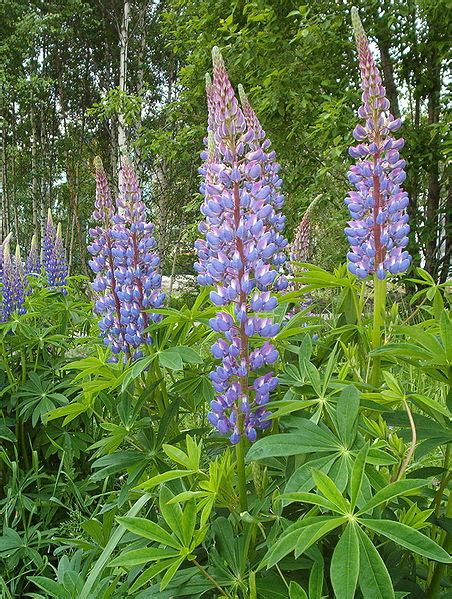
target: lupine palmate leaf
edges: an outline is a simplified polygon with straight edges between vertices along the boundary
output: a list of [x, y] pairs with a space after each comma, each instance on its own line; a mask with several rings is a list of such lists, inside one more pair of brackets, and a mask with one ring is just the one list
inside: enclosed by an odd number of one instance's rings
[[339, 436], [344, 443], [345, 447], [350, 448], [355, 438], [358, 413], [360, 402], [360, 393], [352, 384], [342, 391], [337, 403], [336, 416]]
[[411, 551], [430, 559], [445, 563], [451, 563], [452, 559], [444, 549], [427, 536], [408, 526], [399, 522], [389, 520], [367, 519], [360, 519], [360, 522], [372, 530], [388, 538]]
[[306, 593], [302, 587], [296, 582], [295, 581], [291, 581], [289, 587], [289, 599], [308, 599], [308, 597]]
[[181, 546], [177, 539], [156, 523], [145, 518], [137, 517], [118, 517], [117, 519], [118, 523], [131, 532], [137, 535], [173, 548], [179, 549]]
[[313, 479], [320, 492], [336, 507], [339, 512], [345, 513], [350, 510], [350, 506], [347, 500], [344, 498], [339, 490], [332, 480], [323, 472], [319, 470], [313, 470]]
[[359, 585], [364, 599], [394, 599], [394, 591], [391, 579], [384, 563], [378, 552], [366, 534], [359, 528], [357, 530], [359, 538]]
[[407, 479], [399, 481], [390, 484], [379, 491], [363, 506], [359, 513], [365, 513], [370, 511], [374, 508], [397, 497], [414, 491], [421, 488], [429, 483], [429, 480], [415, 479]]
[[359, 561], [360, 557], [358, 536], [355, 523], [349, 523], [342, 534], [338, 543], [335, 548], [331, 562], [330, 574], [335, 596], [344, 599], [354, 599], [359, 573]]
[[368, 450], [368, 443], [366, 443], [358, 453], [352, 470], [350, 486], [350, 494], [351, 506], [352, 510], [354, 509], [360, 492], [363, 478], [366, 461]]
[[112, 567], [119, 566], [125, 566], [130, 567], [147, 563], [153, 561], [161, 560], [178, 556], [179, 552], [175, 550], [169, 550], [161, 548], [147, 547], [149, 548], [142, 548], [125, 552], [120, 555], [111, 561], [109, 565]]
[[272, 435], [259, 440], [252, 445], [248, 452], [246, 457], [247, 461], [263, 459], [270, 457], [282, 457], [307, 453], [323, 453], [337, 450], [341, 446], [332, 433], [321, 428], [309, 420], [299, 418], [296, 422], [296, 429], [292, 432]]

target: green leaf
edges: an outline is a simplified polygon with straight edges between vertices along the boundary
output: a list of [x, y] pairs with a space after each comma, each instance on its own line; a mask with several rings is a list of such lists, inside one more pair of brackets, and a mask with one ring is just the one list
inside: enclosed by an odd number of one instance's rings
[[46, 577], [42, 576], [31, 576], [27, 579], [44, 591], [57, 599], [71, 599], [71, 594], [64, 589], [63, 586]]
[[160, 586], [160, 590], [164, 590], [169, 584], [179, 568], [185, 560], [185, 557], [181, 557], [173, 562], [171, 566], [167, 570], [161, 581]]
[[412, 494], [412, 492], [421, 488], [429, 483], [429, 480], [415, 479], [405, 479], [390, 484], [379, 491], [373, 496], [371, 500], [366, 503], [358, 513], [361, 514], [368, 512], [374, 508], [397, 497], [408, 493]]
[[317, 494], [312, 493], [296, 492], [291, 493], [285, 493], [279, 497], [286, 502], [295, 502], [306, 503], [319, 506], [332, 511], [336, 511], [336, 506], [327, 498]]
[[291, 581], [289, 587], [289, 599], [308, 599], [308, 597], [306, 593], [302, 587], [296, 582], [295, 581]]
[[332, 480], [323, 472], [319, 470], [313, 470], [313, 479], [318, 489], [337, 509], [340, 513], [348, 513], [350, 510], [350, 505], [346, 499], [344, 498], [339, 490]]
[[309, 599], [322, 599], [323, 593], [324, 568], [323, 561], [319, 560], [314, 562], [309, 578]]
[[372, 530], [383, 535], [413, 552], [423, 556], [429, 559], [445, 563], [452, 563], [452, 560], [447, 552], [430, 538], [416, 530], [406, 525], [399, 522], [388, 520], [366, 519], [360, 519], [360, 522]]
[[[92, 568], [80, 593], [77, 599], [88, 599], [91, 595], [91, 591], [101, 573], [102, 573], [112, 553], [125, 533], [124, 527], [119, 526], [110, 538], [106, 546]], [[139, 498], [129, 511], [127, 512], [128, 517], [134, 517], [151, 498], [150, 494], [146, 494]]]
[[361, 488], [365, 468], [366, 460], [369, 446], [367, 442], [357, 454], [353, 467], [351, 477], [350, 488], [351, 507], [353, 511], [356, 505]]
[[183, 541], [186, 548], [190, 547], [192, 541], [193, 535], [195, 529], [197, 509], [195, 500], [192, 499], [187, 502], [183, 511], [182, 521], [182, 525]]
[[336, 412], [336, 416], [338, 427], [338, 433], [346, 448], [350, 448], [353, 443], [356, 434], [357, 420], [360, 402], [360, 393], [352, 384], [342, 391], [337, 403]]
[[170, 348], [165, 350], [164, 350], [158, 354], [159, 362], [161, 366], [167, 368], [171, 370], [183, 370], [183, 362], [182, 358], [180, 354], [177, 350], [177, 348]]
[[173, 561], [171, 558], [171, 560], [161, 561], [154, 564], [142, 572], [142, 573], [134, 582], [129, 591], [129, 594], [131, 594], [149, 582], [153, 578], [154, 578], [160, 573], [165, 570], [172, 565]]
[[163, 444], [162, 448], [168, 457], [175, 462], [183, 466], [188, 469], [190, 469], [190, 461], [187, 454], [180, 449], [171, 445]]
[[309, 420], [305, 419], [299, 419], [296, 426], [296, 431], [272, 435], [261, 439], [255, 442], [248, 451], [246, 458], [247, 462], [255, 460], [264, 459], [270, 457], [282, 457], [307, 453], [315, 453], [337, 451], [339, 445], [334, 436]]
[[446, 310], [443, 310], [440, 320], [440, 330], [442, 342], [443, 342], [446, 355], [447, 362], [452, 365], [452, 322]]
[[330, 573], [331, 581], [336, 597], [343, 599], [354, 599], [359, 573], [359, 541], [355, 523], [349, 523], [342, 534], [332, 556]]
[[9, 428], [5, 425], [4, 424], [0, 424], [0, 439], [2, 439], [15, 443], [17, 440], [15, 436]]
[[191, 347], [185, 346], [179, 346], [171, 349], [176, 349], [180, 355], [183, 361], [192, 364], [202, 364], [203, 360], [199, 353], [195, 349]]
[[270, 548], [260, 563], [259, 568], [260, 569], [267, 564], [270, 557], [273, 565], [277, 563], [289, 553], [294, 550], [301, 529], [315, 523], [326, 522], [335, 518], [327, 516], [317, 516], [315, 517], [309, 517], [294, 523], [285, 530], [274, 545]]
[[332, 518], [331, 520], [308, 526], [301, 530], [299, 537], [295, 546], [295, 558], [298, 558], [302, 554], [318, 540], [333, 530], [344, 524], [347, 520], [344, 516], [340, 518]]
[[121, 566], [127, 566], [129, 567], [146, 563], [150, 561], [154, 561], [179, 556], [179, 551], [173, 551], [161, 548], [152, 548], [144, 548], [128, 551], [120, 555], [111, 561], [109, 565], [110, 567]]
[[164, 529], [153, 521], [139, 517], [117, 517], [116, 519], [124, 528], [137, 535], [174, 548], [179, 550], [180, 546], [177, 540]]
[[359, 528], [357, 530], [359, 538], [359, 585], [364, 599], [395, 599], [392, 582], [386, 567], [378, 552], [366, 534]]
[[170, 528], [183, 544], [184, 535], [182, 523], [182, 510], [180, 504], [169, 504], [170, 500], [173, 499], [174, 495], [166, 486], [162, 486], [160, 490], [159, 499], [159, 506], [163, 517]]
[[144, 482], [137, 487], [144, 490], [148, 490], [162, 483], [167, 482], [171, 480], [180, 479], [187, 476], [195, 473], [195, 471], [189, 470], [171, 470], [155, 476]]
[[313, 468], [319, 469], [327, 473], [328, 473], [332, 465], [337, 458], [336, 454], [332, 456], [328, 455], [307, 462], [303, 464], [292, 474], [287, 483], [285, 489], [285, 493], [302, 492], [309, 492], [314, 486], [314, 482], [312, 478], [312, 472]]

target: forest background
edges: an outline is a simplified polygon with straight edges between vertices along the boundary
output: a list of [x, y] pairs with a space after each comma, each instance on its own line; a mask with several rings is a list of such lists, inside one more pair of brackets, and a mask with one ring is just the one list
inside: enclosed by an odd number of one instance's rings
[[116, 184], [120, 156], [131, 153], [136, 164], [147, 204], [156, 227], [164, 274], [192, 273], [192, 242], [195, 237], [200, 205], [198, 166], [206, 120], [204, 76], [209, 67], [211, 46], [221, 46], [234, 83], [242, 82], [283, 164], [289, 239], [307, 207], [312, 204], [312, 243], [310, 260], [328, 269], [343, 261], [347, 243], [341, 232], [347, 216], [342, 202], [348, 187], [346, 172], [351, 160], [347, 153], [359, 103], [358, 69], [349, 22], [350, 6], [356, 5], [372, 42], [380, 54], [384, 81], [394, 116], [403, 116], [411, 226], [410, 253], [436, 280], [445, 281], [450, 262], [452, 199], [451, 172], [446, 168], [451, 146], [447, 136], [449, 95], [447, 87], [448, 43], [451, 31], [447, 0], [336, 1], [318, 0], [302, 3], [291, 0], [101, 0], [4, 0], [0, 5], [1, 157], [0, 240], [11, 230], [26, 253], [33, 231], [43, 231], [48, 207], [62, 224], [71, 273], [88, 274], [86, 246], [95, 191], [93, 158], [100, 154], [112, 183]]

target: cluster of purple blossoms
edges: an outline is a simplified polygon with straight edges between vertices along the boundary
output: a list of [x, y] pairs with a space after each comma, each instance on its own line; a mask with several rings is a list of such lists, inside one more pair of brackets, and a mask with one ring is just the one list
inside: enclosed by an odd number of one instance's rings
[[345, 201], [352, 219], [345, 231], [352, 250], [347, 254], [349, 271], [363, 279], [370, 273], [375, 273], [379, 279], [385, 279], [388, 273], [393, 274], [404, 272], [410, 265], [411, 257], [405, 249], [408, 243], [408, 234], [410, 229], [406, 209], [409, 203], [408, 194], [401, 186], [406, 177], [404, 160], [400, 158], [399, 151], [403, 148], [404, 142], [402, 138], [395, 140], [391, 133], [398, 130], [401, 125], [400, 119], [396, 119], [389, 113], [389, 104], [379, 71], [369, 48], [369, 43], [356, 9], [352, 9], [352, 18], [358, 50], [363, 104], [358, 110], [358, 114], [365, 122], [356, 126], [352, 134], [359, 144], [350, 148], [348, 153], [359, 162], [349, 170], [348, 179], [355, 187], [357, 191], [350, 191]]
[[42, 250], [44, 268], [47, 279], [47, 285], [50, 290], [58, 291], [64, 294], [68, 294], [66, 288], [68, 272], [68, 266], [62, 238], [61, 223], [55, 228], [50, 210], [49, 208]]
[[93, 218], [101, 224], [89, 230], [93, 241], [88, 248], [93, 257], [89, 263], [96, 276], [92, 286], [97, 295], [94, 311], [102, 317], [99, 324], [105, 345], [109, 346], [115, 356], [123, 352], [126, 359], [136, 359], [142, 356], [141, 345], [152, 343], [152, 339], [146, 329], [151, 323], [160, 320], [160, 316], [149, 312], [151, 308], [158, 309], [163, 305], [165, 297], [161, 290], [161, 276], [157, 271], [159, 259], [155, 251], [156, 244], [153, 234], [153, 225], [146, 221], [146, 210], [135, 173], [130, 164], [124, 164], [121, 173], [121, 190], [115, 206], [113, 202], [105, 173], [99, 158], [96, 162], [96, 200]]
[[27, 259], [26, 264], [25, 271], [28, 276], [35, 276], [40, 274], [41, 270], [41, 263], [39, 250], [38, 243], [38, 239], [37, 234], [34, 234], [32, 238], [30, 249]]
[[12, 257], [10, 253], [9, 236], [3, 244], [3, 260], [2, 283], [2, 306], [1, 321], [4, 322], [8, 321], [12, 313], [16, 311], [20, 314], [25, 314], [25, 304], [26, 282], [19, 247], [17, 244], [15, 255]]
[[272, 372], [257, 372], [277, 361], [279, 352], [268, 340], [259, 342], [259, 338], [273, 338], [281, 328], [268, 313], [277, 308], [277, 298], [271, 295], [271, 290], [282, 291], [289, 285], [281, 270], [286, 259], [285, 252], [287, 241], [282, 234], [286, 220], [281, 212], [284, 200], [281, 190], [282, 181], [278, 174], [280, 167], [276, 160], [275, 152], [269, 149], [270, 144], [242, 88], [239, 88], [241, 103], [240, 107], [228, 77], [220, 51], [213, 48], [213, 81], [207, 80], [208, 125], [207, 148], [201, 155], [205, 162], [199, 171], [203, 178], [200, 190], [204, 197], [201, 211], [205, 218], [198, 228], [204, 237], [195, 243], [199, 261], [195, 264], [199, 284], [216, 287], [210, 294], [211, 302], [222, 308], [210, 322], [210, 326], [221, 336], [212, 347], [213, 356], [223, 362], [210, 374], [216, 394], [208, 418], [221, 434], [229, 434], [232, 444], [238, 443], [244, 434], [252, 443], [257, 437], [257, 431], [269, 428], [271, 413], [265, 408], [279, 380]]

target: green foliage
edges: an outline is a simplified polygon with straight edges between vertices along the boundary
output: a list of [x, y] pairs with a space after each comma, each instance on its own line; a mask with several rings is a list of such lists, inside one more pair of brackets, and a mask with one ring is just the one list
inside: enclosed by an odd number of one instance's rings
[[[339, 597], [396, 597], [409, 587], [419, 594], [446, 587], [443, 566], [448, 563], [450, 414], [446, 400], [450, 370], [450, 320], [446, 310], [437, 311], [437, 306], [445, 306], [444, 286], [434, 285], [419, 271], [432, 293], [419, 293], [411, 314], [407, 302], [387, 316], [385, 344], [375, 352], [370, 346], [371, 307], [368, 293], [341, 268], [332, 273], [306, 264], [300, 276], [315, 300], [309, 309], [323, 319], [299, 312], [275, 339], [282, 357], [278, 367], [279, 387], [270, 405], [274, 416], [273, 429], [247, 448], [245, 473], [249, 510], [241, 513], [234, 454], [211, 429], [205, 417], [213, 392], [209, 381], [211, 333], [206, 324], [214, 310], [205, 305], [206, 292], [197, 297], [191, 307], [163, 308], [161, 322], [151, 325], [154, 344], [133, 364], [112, 364], [99, 342], [88, 304], [72, 288], [68, 296], [35, 290], [27, 299], [27, 313], [2, 326], [1, 392], [2, 484], [1, 508], [5, 518], [0, 538], [1, 584], [5, 596], [66, 597], [199, 597], [321, 597], [332, 591]], [[369, 386], [367, 371], [376, 352], [384, 358], [381, 388]], [[303, 301], [303, 293], [292, 292], [281, 298], [280, 319], [293, 302]], [[312, 330], [318, 331], [319, 341], [312, 342]]]

